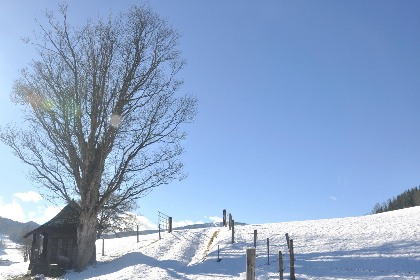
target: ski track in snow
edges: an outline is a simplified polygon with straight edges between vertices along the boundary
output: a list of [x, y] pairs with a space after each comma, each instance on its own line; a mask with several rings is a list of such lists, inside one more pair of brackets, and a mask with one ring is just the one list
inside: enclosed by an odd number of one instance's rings
[[[411, 208], [379, 214], [359, 217], [237, 226], [235, 226], [235, 244], [231, 242], [231, 232], [228, 228], [212, 227], [193, 229], [174, 229], [172, 233], [162, 233], [162, 240], [158, 239], [158, 234], [141, 235], [138, 244], [136, 236], [109, 239], [105, 239], [105, 256], [102, 256], [102, 240], [97, 240], [97, 263], [80, 273], [70, 271], [61, 278], [69, 280], [98, 279], [244, 279], [246, 253], [245, 250], [253, 246], [254, 239], [253, 231], [258, 230], [257, 253], [257, 279], [278, 279], [278, 251], [283, 253], [285, 279], [289, 279], [289, 256], [285, 236], [286, 232], [294, 242], [296, 278], [316, 280], [343, 279], [362, 279], [366, 280], [393, 279], [420, 279], [420, 206]], [[0, 266], [0, 280], [25, 274], [28, 263], [21, 263], [22, 259], [13, 248], [14, 244], [8, 241], [8, 248], [0, 252], [0, 260], [8, 259], [10, 263]], [[270, 264], [266, 264], [268, 260], [266, 241], [268, 237], [270, 241]], [[209, 243], [216, 230], [218, 234], [209, 248]], [[219, 245], [221, 262], [217, 262], [217, 249]]]

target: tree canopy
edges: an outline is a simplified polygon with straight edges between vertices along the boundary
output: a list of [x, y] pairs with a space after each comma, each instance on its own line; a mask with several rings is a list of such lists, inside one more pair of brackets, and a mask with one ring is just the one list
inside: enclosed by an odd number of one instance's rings
[[24, 108], [25, 128], [11, 124], [1, 129], [0, 138], [5, 144], [11, 147], [18, 158], [31, 167], [30, 178], [40, 186], [50, 190], [49, 194], [71, 203], [75, 200], [80, 201], [81, 220], [78, 230], [79, 255], [77, 265], [81, 269], [94, 260], [94, 240], [97, 215], [112, 195], [114, 205], [139, 198], [155, 187], [183, 177], [183, 164], [178, 157], [184, 152], [181, 143], [187, 135], [180, 126], [193, 120], [196, 114], [197, 100], [194, 96], [178, 94], [182, 81], [176, 76], [186, 63], [178, 49], [180, 34], [147, 6], [131, 6], [127, 12], [111, 15], [106, 19], [91, 20], [83, 26], [72, 26], [67, 19], [67, 7], [63, 5], [58, 9], [61, 15], [59, 21], [51, 11], [45, 13], [49, 26], [38, 25], [42, 34], [27, 42], [35, 47], [39, 54], [21, 73], [21, 78], [15, 81], [11, 97], [14, 102]]

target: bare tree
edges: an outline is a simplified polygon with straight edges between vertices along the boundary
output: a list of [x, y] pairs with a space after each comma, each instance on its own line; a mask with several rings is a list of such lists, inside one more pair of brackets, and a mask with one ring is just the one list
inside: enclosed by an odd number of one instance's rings
[[[147, 6], [131, 6], [128, 11], [96, 22], [90, 21], [84, 26], [71, 26], [67, 20], [67, 7], [63, 5], [59, 9], [62, 19], [57, 21], [52, 12], [46, 12], [49, 26], [40, 25], [40, 34], [29, 42], [35, 46], [39, 55], [21, 74], [21, 78], [15, 82], [11, 99], [23, 108], [26, 122], [24, 127], [9, 125], [1, 129], [0, 139], [13, 149], [15, 155], [31, 167], [31, 180], [51, 191], [52, 196], [61, 198], [80, 210], [80, 224], [78, 228], [78, 256], [75, 267], [80, 271], [95, 260], [95, 244], [98, 215], [113, 193], [121, 202], [139, 198], [155, 187], [184, 177], [182, 172], [183, 164], [178, 157], [184, 152], [179, 143], [187, 136], [180, 126], [193, 120], [196, 114], [197, 100], [189, 95], [178, 96], [177, 92], [182, 83], [176, 76], [185, 63], [178, 48], [179, 33]], [[80, 206], [73, 200], [80, 200]]]
[[138, 207], [137, 206], [136, 202], [132, 200], [120, 200], [120, 197], [114, 194], [112, 194], [108, 199], [98, 216], [98, 222], [97, 239], [104, 233], [113, 233], [118, 234], [118, 232], [124, 231], [128, 228], [132, 228], [136, 224], [136, 220], [132, 218], [128, 213]]
[[124, 214], [114, 216], [109, 222], [107, 226], [103, 232], [106, 235], [110, 234], [114, 234], [116, 237], [120, 237], [121, 235], [126, 236], [131, 235], [135, 233], [136, 227], [138, 225], [138, 217], [136, 214], [129, 212], [122, 213]]

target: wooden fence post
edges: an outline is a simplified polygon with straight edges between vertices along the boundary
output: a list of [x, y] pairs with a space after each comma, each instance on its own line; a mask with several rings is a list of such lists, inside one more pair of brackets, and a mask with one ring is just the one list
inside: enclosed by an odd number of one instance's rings
[[287, 232], [285, 235], [286, 236], [286, 240], [288, 248], [290, 251], [289, 240], [289, 236]]
[[289, 241], [290, 245], [290, 249], [289, 247], [290, 253], [290, 280], [295, 280], [295, 276], [294, 261], [294, 252], [293, 243], [293, 239], [290, 239]]
[[104, 237], [102, 237], [102, 242], [103, 240], [102, 245], [102, 256], [106, 255], [104, 253]]
[[229, 214], [229, 230], [231, 230], [232, 224], [232, 216], [230, 212]]
[[218, 244], [218, 257], [217, 262], [220, 262], [221, 261], [219, 253], [220, 253], [220, 249]]
[[159, 223], [159, 241], [161, 238], [161, 226]]
[[169, 219], [169, 227], [168, 232], [171, 233], [172, 231], [172, 217], [167, 218]]
[[257, 230], [254, 230], [254, 248], [256, 248], [257, 236]]
[[255, 280], [256, 264], [256, 249], [254, 248], [248, 248], [246, 251], [246, 280]]
[[269, 244], [269, 238], [267, 238], [267, 248], [268, 262], [267, 264], [269, 265], [270, 264], [270, 260], [269, 256], [270, 258]]
[[279, 261], [278, 259], [279, 263], [279, 280], [284, 280], [283, 275], [283, 260], [281, 251], [279, 251]]
[[139, 243], [139, 227], [137, 224], [137, 243]]
[[226, 209], [224, 209], [223, 212], [223, 227], [226, 227], [227, 226], [226, 215]]
[[235, 234], [234, 227], [234, 220], [232, 220], [232, 226], [231, 224], [232, 228], [232, 245], [234, 242], [234, 232]]

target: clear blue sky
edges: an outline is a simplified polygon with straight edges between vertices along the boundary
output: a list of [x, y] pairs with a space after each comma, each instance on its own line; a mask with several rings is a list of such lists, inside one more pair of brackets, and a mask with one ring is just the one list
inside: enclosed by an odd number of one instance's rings
[[[249, 223], [260, 223], [356, 216], [368, 213], [375, 204], [420, 184], [420, 1], [157, 1], [150, 1], [150, 6], [183, 34], [180, 47], [189, 65], [180, 75], [186, 81], [180, 93], [193, 93], [198, 97], [200, 105], [196, 123], [186, 126], [189, 136], [184, 145], [187, 151], [183, 157], [189, 177], [184, 181], [157, 188], [149, 195], [139, 201], [140, 212], [156, 223], [158, 210], [174, 217], [176, 221], [208, 222], [210, 216], [221, 216], [223, 208], [234, 214], [234, 220]], [[30, 36], [37, 27], [34, 18], [43, 19], [41, 12], [46, 8], [57, 10], [56, 1], [3, 0], [0, 11], [0, 126], [12, 121], [21, 122], [19, 110], [8, 99], [14, 80], [19, 77], [19, 69], [27, 65], [36, 54], [31, 47], [21, 42], [20, 38]], [[0, 216], [16, 214], [21, 206], [24, 219], [41, 219], [50, 203], [44, 200], [25, 202], [15, 193], [39, 192], [24, 176], [26, 168], [12, 154], [9, 148], [0, 143], [0, 199]], [[68, 1], [70, 22], [83, 25], [87, 19], [126, 9], [131, 1]]]

